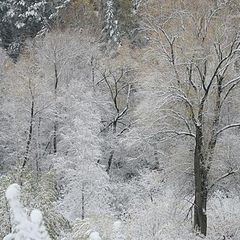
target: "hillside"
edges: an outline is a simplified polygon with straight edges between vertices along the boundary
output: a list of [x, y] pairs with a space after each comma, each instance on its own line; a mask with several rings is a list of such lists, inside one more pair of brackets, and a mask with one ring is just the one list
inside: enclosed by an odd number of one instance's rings
[[0, 239], [9, 240], [229, 240], [239, 240], [240, 204], [240, 149], [240, 85], [240, 0], [35, 0], [0, 0], [0, 198]]

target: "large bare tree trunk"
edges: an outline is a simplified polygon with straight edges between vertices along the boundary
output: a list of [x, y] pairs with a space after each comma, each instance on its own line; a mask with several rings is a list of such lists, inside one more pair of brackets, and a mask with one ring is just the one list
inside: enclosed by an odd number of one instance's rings
[[205, 160], [203, 154], [203, 140], [202, 127], [200, 126], [196, 128], [196, 143], [194, 157], [194, 163], [195, 185], [195, 191], [194, 212], [194, 228], [202, 234], [205, 235], [207, 234], [207, 217], [206, 213], [207, 195], [207, 170], [205, 164]]

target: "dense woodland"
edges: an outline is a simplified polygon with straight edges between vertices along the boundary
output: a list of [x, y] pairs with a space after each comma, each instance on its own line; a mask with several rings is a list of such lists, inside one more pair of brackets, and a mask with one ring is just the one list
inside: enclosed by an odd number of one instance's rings
[[0, 183], [0, 239], [9, 240], [198, 240], [240, 240], [240, 235], [240, 23], [240, 0], [0, 0]]

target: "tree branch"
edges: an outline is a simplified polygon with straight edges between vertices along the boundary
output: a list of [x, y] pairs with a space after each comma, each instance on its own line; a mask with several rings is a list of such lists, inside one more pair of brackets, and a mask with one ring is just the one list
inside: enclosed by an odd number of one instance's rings
[[175, 130], [165, 130], [157, 133], [167, 133], [174, 134], [179, 136], [183, 135], [186, 136], [190, 136], [194, 138], [195, 138], [195, 135], [193, 133], [183, 132], [179, 132]]
[[240, 123], [235, 123], [237, 124], [232, 124], [228, 125], [221, 129], [216, 133], [216, 137], [217, 136], [226, 130], [231, 128], [240, 127]]
[[235, 84], [239, 82], [240, 80], [240, 76], [236, 77], [238, 78], [233, 79], [227, 83], [221, 88], [224, 89], [230, 85], [234, 83]]
[[212, 189], [218, 182], [228, 177], [229, 176], [230, 176], [238, 172], [240, 170], [233, 170], [227, 173], [215, 180], [215, 181], [208, 189], [208, 191]]

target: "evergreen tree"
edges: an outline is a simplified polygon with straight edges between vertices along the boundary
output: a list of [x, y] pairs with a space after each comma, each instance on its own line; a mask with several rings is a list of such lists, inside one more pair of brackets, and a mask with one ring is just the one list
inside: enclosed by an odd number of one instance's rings
[[119, 46], [123, 37], [128, 37], [131, 41], [135, 37], [137, 28], [138, 27], [137, 20], [135, 13], [140, 3], [139, 1], [125, 0], [107, 0], [103, 2], [103, 25], [102, 29], [103, 35], [103, 40], [108, 43], [108, 47], [110, 48]]
[[41, 30], [45, 28], [51, 23], [58, 13], [59, 9], [65, 7], [70, 0], [61, 0], [57, 1], [43, 0], [0, 0], [0, 44], [3, 48], [7, 50], [8, 54], [15, 60], [18, 56], [22, 46], [25, 39], [29, 37], [35, 37], [37, 33]]
[[119, 23], [117, 15], [117, 1], [109, 0], [107, 0], [105, 4], [104, 5], [104, 11], [103, 30], [103, 36], [104, 40], [113, 46], [115, 46], [119, 45], [120, 41]]

